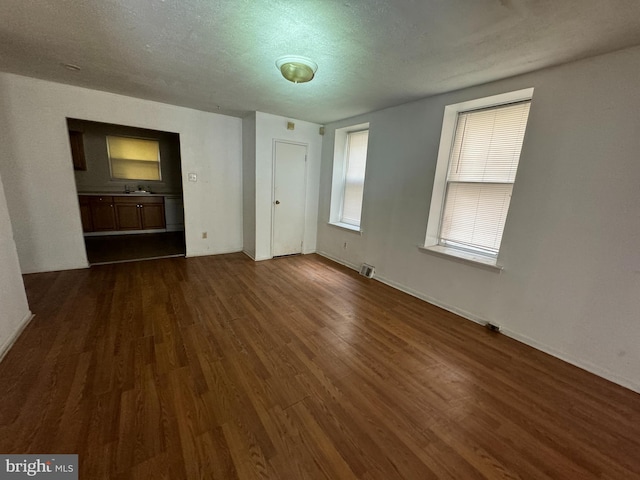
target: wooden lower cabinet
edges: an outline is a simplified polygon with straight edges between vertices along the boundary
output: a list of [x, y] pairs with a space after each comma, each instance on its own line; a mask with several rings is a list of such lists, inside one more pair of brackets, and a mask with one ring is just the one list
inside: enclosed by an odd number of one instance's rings
[[104, 231], [117, 230], [116, 218], [114, 209], [113, 198], [112, 196], [91, 196], [89, 199], [90, 206], [91, 220], [93, 227], [93, 231]]
[[[118, 225], [118, 230], [141, 230], [142, 226], [140, 216], [139, 202], [131, 202], [119, 201], [117, 196], [114, 204]], [[123, 200], [129, 200], [128, 198]]]
[[[142, 229], [163, 229], [166, 227], [164, 203], [162, 202], [157, 203], [143, 203], [140, 210], [142, 225]], [[161, 197], [159, 200], [163, 200]]]
[[119, 230], [136, 230], [159, 229], [165, 229], [164, 197], [125, 197], [115, 196], [114, 201], [118, 222]]
[[90, 207], [90, 201], [88, 196], [79, 196], [80, 211], [83, 230], [83, 232], [93, 232], [93, 225], [91, 212]]
[[79, 200], [84, 232], [142, 230], [164, 229], [166, 225], [165, 220], [164, 197], [114, 196], [98, 196], [80, 195]]

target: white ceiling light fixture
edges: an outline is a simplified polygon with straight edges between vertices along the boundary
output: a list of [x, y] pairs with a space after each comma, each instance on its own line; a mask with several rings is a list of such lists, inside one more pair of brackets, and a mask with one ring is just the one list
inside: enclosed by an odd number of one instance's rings
[[308, 82], [313, 79], [318, 67], [317, 64], [308, 58], [299, 56], [284, 56], [276, 59], [276, 66], [281, 72], [284, 78], [294, 83], [303, 83]]

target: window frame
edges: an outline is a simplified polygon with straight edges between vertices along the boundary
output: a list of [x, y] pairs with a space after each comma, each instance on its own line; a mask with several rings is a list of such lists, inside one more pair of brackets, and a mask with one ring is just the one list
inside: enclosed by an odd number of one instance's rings
[[[364, 205], [361, 206], [361, 217], [358, 225], [342, 221], [343, 217], [346, 186], [346, 178], [349, 158], [349, 136], [352, 134], [366, 131], [370, 133], [370, 124], [368, 122], [341, 128], [335, 130], [333, 171], [331, 189], [331, 200], [329, 224], [349, 230], [362, 233], [362, 210]], [[365, 179], [363, 182], [363, 189], [366, 182], [366, 168], [368, 157], [368, 153], [369, 137], [367, 140], [367, 155], [365, 161]]]
[[460, 113], [496, 107], [526, 101], [532, 101], [534, 88], [528, 88], [520, 90], [445, 106], [439, 147], [428, 218], [424, 245], [420, 246], [422, 249], [439, 254], [494, 267], [501, 268], [497, 261], [501, 251], [494, 255], [473, 248], [457, 246], [453, 244], [443, 245], [440, 241], [440, 233], [441, 229], [448, 183], [447, 179], [452, 147], [454, 142], [458, 117]]

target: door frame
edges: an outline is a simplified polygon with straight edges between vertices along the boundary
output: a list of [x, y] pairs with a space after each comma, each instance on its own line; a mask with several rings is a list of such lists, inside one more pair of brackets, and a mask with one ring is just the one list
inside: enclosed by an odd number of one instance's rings
[[304, 183], [304, 211], [303, 234], [303, 238], [301, 248], [301, 254], [303, 254], [306, 232], [308, 189], [307, 190], [308, 162], [309, 144], [307, 143], [274, 138], [272, 144], [272, 171], [271, 194], [271, 220], [270, 225], [271, 229], [270, 240], [270, 252], [271, 258], [274, 258], [274, 242], [275, 220], [275, 205], [276, 161], [276, 147], [277, 143], [283, 143], [301, 146], [305, 147]]

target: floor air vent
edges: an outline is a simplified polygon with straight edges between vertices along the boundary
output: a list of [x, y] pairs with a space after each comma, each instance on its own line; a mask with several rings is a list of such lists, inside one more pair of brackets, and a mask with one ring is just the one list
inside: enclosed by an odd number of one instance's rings
[[368, 278], [372, 278], [374, 274], [374, 270], [375, 270], [373, 266], [367, 264], [363, 264], [361, 267], [359, 274]]

